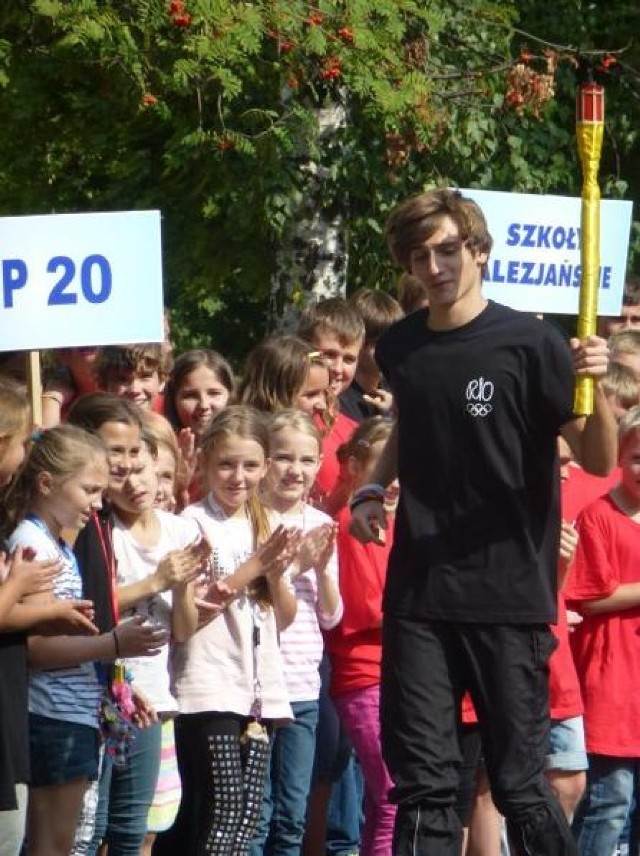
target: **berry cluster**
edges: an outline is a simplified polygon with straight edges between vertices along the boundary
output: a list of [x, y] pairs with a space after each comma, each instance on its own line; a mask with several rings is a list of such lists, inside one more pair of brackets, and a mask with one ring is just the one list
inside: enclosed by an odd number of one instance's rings
[[339, 57], [334, 56], [323, 59], [322, 64], [322, 69], [319, 76], [324, 80], [334, 80], [341, 76], [342, 73], [341, 68], [341, 61]]
[[169, 15], [174, 26], [181, 28], [188, 27], [192, 21], [192, 16], [185, 10], [185, 6], [183, 0], [172, 0], [169, 7]]
[[543, 105], [550, 101], [555, 95], [555, 81], [553, 73], [538, 73], [523, 62], [518, 62], [510, 69], [507, 80], [507, 90], [505, 98], [507, 104], [519, 112], [528, 107], [533, 111], [534, 115], [538, 116]]
[[347, 27], [343, 27], [339, 29], [338, 28], [337, 33], [338, 37], [344, 42], [348, 44], [353, 43], [354, 39], [353, 29]]

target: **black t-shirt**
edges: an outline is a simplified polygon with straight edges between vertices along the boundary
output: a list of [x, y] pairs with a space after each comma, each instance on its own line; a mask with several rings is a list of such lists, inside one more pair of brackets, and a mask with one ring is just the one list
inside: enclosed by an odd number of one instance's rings
[[459, 622], [539, 623], [556, 620], [556, 572], [559, 536], [559, 487], [556, 440], [561, 425], [573, 419], [573, 370], [569, 348], [551, 325], [491, 302], [470, 324], [451, 331], [435, 332], [427, 328], [427, 310], [420, 310], [393, 325], [380, 339], [375, 355], [393, 393], [398, 415], [400, 498], [384, 602], [385, 610], [394, 614]]

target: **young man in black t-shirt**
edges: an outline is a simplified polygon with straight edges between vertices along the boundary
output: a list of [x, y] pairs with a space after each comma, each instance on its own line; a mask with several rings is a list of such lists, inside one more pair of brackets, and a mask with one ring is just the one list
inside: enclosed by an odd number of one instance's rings
[[567, 822], [542, 773], [549, 723], [546, 663], [555, 645], [548, 625], [556, 619], [556, 577], [560, 519], [556, 439], [561, 432], [586, 470], [603, 475], [614, 465], [616, 453], [615, 423], [600, 389], [596, 388], [594, 414], [586, 419], [573, 417], [574, 372], [602, 377], [609, 361], [604, 340], [572, 341], [573, 354], [553, 327], [482, 298], [481, 283], [492, 242], [479, 206], [454, 191], [437, 190], [410, 199], [393, 212], [387, 234], [394, 259], [426, 286], [430, 309], [419, 310], [391, 327], [381, 338], [375, 355], [393, 393], [399, 418], [372, 480], [353, 500], [353, 532], [364, 541], [375, 540], [384, 523], [383, 488], [398, 474], [401, 492], [386, 588], [381, 707], [384, 755], [395, 785], [391, 797], [399, 804], [393, 849], [401, 856], [460, 856], [461, 830], [454, 809], [459, 759], [457, 733], [461, 695], [469, 690], [478, 714], [486, 763], [495, 803], [506, 817], [517, 856], [558, 856], [577, 852]]

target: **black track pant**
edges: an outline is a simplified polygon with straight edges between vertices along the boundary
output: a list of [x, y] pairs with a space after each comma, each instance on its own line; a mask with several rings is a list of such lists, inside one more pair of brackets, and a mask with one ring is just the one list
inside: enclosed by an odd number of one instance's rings
[[458, 729], [460, 701], [465, 689], [470, 691], [479, 719], [485, 760], [494, 800], [507, 822], [516, 856], [576, 856], [576, 848], [564, 815], [544, 777], [543, 763], [548, 744], [549, 722], [548, 697], [548, 659], [556, 643], [547, 625], [460, 624], [412, 619], [386, 615], [384, 620], [381, 704], [383, 754], [395, 786], [389, 796], [398, 806], [393, 852], [399, 856], [460, 856], [461, 829], [455, 806], [460, 759]]

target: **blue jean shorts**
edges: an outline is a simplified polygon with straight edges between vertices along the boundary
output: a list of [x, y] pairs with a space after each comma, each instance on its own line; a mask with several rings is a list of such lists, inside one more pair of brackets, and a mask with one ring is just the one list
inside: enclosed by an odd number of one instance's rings
[[67, 783], [83, 778], [93, 781], [98, 778], [99, 740], [99, 730], [90, 726], [58, 720], [34, 714], [29, 714], [29, 736], [31, 763], [31, 787], [42, 787]]
[[577, 716], [569, 719], [551, 720], [550, 739], [550, 750], [546, 757], [545, 766], [547, 770], [574, 772], [584, 771], [588, 769], [588, 760], [586, 750], [583, 717]]

